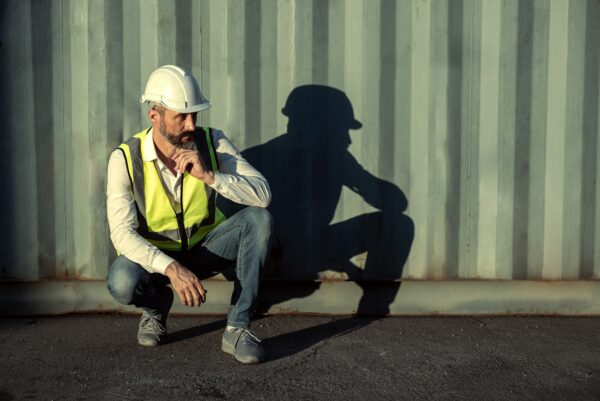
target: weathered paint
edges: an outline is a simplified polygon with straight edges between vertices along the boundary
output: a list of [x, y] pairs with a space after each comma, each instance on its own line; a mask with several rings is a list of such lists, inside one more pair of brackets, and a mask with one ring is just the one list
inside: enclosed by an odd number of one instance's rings
[[[174, 63], [193, 70], [213, 107], [200, 115], [201, 124], [222, 128], [252, 162], [265, 167], [273, 182], [274, 198], [284, 199], [292, 181], [298, 193], [292, 208], [303, 225], [295, 232], [294, 219], [279, 221], [285, 245], [270, 276], [291, 280], [346, 278], [350, 280], [446, 279], [592, 279], [600, 275], [599, 145], [600, 5], [597, 1], [481, 1], [477, 0], [349, 1], [109, 1], [63, 0], [51, 2], [9, 1], [0, 4], [0, 105], [6, 122], [0, 145], [6, 154], [0, 162], [3, 171], [1, 277], [33, 281], [48, 278], [103, 279], [114, 254], [109, 238], [105, 214], [105, 172], [109, 151], [148, 123], [138, 100], [149, 73], [160, 64]], [[281, 112], [294, 88], [304, 85], [325, 85], [345, 93], [362, 128], [348, 131], [339, 121], [328, 122], [300, 107], [294, 111], [307, 113], [312, 133], [289, 129], [290, 118]], [[334, 91], [310, 87], [309, 96], [334, 96]], [[274, 215], [283, 216], [289, 205], [274, 203]], [[352, 141], [346, 148], [337, 140], [346, 136]]]

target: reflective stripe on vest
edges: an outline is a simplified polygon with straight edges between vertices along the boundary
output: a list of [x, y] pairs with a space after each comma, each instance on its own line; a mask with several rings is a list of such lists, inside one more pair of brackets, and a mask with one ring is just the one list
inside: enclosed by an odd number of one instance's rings
[[[176, 214], [166, 193], [153, 161], [144, 162], [142, 143], [150, 129], [139, 132], [118, 147], [124, 152], [137, 211], [139, 226], [137, 230], [140, 235], [162, 250], [173, 251], [184, 251], [196, 245], [213, 229], [226, 218], [216, 207], [216, 192], [211, 188], [185, 171], [181, 188], [181, 207], [182, 213]], [[217, 173], [218, 166], [209, 128], [203, 129], [197, 128], [194, 137], [198, 151], [205, 162], [210, 162], [211, 169]]]

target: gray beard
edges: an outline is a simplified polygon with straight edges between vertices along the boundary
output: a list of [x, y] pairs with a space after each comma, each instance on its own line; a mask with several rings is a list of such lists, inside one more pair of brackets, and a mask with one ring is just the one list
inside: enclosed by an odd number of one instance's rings
[[196, 144], [194, 140], [190, 140], [186, 142], [182, 141], [182, 137], [179, 137], [167, 132], [163, 122], [161, 123], [160, 130], [161, 135], [171, 144], [177, 148], [180, 148], [190, 150], [197, 150]]
[[189, 150], [197, 150], [197, 148], [196, 144], [194, 140], [191, 140], [187, 142], [182, 142], [178, 145], [174, 145], [178, 148], [181, 148]]

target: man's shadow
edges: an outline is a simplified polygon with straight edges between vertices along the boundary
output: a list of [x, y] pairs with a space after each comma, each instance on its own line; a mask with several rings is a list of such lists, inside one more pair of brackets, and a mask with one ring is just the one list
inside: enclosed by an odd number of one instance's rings
[[[354, 116], [352, 105], [344, 92], [328, 86], [307, 85], [295, 88], [290, 94], [282, 111], [289, 119], [287, 132], [263, 144], [245, 150], [242, 155], [268, 179], [273, 196], [269, 209], [275, 220], [275, 244], [267, 277], [275, 280], [264, 281], [262, 294], [259, 303], [259, 311], [267, 311], [275, 305], [293, 299], [306, 297], [318, 290], [322, 280], [333, 277], [351, 280], [361, 287], [362, 295], [355, 308], [357, 315], [387, 315], [399, 289], [402, 272], [414, 239], [414, 223], [405, 213], [408, 205], [406, 196], [396, 185], [375, 176], [361, 166], [348, 149], [351, 143], [350, 130], [359, 130], [363, 126]], [[363, 318], [352, 318], [333, 321], [324, 325], [266, 340], [271, 360], [309, 347], [325, 338], [363, 326], [371, 320]], [[363, 209], [366, 203], [378, 211], [362, 213], [345, 220], [333, 223], [343, 187], [347, 188], [362, 198], [362, 202], [345, 202], [340, 205], [351, 215]], [[219, 207], [227, 214], [234, 213], [242, 207], [220, 198]], [[284, 291], [278, 289], [281, 279], [293, 281]], [[367, 128], [353, 135], [378, 135]], [[293, 336], [294, 347], [290, 349], [290, 340]]]

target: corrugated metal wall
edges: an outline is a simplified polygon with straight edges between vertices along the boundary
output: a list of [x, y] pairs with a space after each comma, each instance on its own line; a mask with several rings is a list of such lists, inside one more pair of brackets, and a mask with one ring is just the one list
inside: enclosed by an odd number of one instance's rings
[[[279, 239], [272, 275], [287, 278], [407, 278], [584, 279], [600, 274], [599, 145], [600, 4], [596, 1], [482, 1], [476, 0], [416, 1], [292, 1], [274, 0], [252, 1], [0, 1], [0, 107], [4, 123], [1, 137], [2, 205], [1, 267], [3, 279], [35, 280], [49, 278], [103, 279], [114, 255], [105, 217], [105, 171], [109, 152], [124, 139], [148, 124], [138, 100], [149, 73], [159, 65], [175, 63], [192, 70], [214, 107], [200, 115], [201, 124], [221, 128], [271, 180]], [[363, 127], [349, 130], [347, 104]]]

